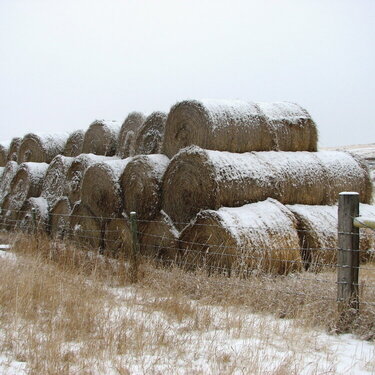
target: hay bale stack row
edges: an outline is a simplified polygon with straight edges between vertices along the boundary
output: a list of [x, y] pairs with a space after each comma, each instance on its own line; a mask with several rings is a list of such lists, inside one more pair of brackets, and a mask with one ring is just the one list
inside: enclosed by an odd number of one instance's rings
[[[141, 248], [142, 253], [169, 261], [177, 258], [187, 265], [194, 264], [228, 269], [239, 268], [247, 272], [254, 269], [276, 273], [284, 273], [300, 270], [303, 264], [316, 262], [321, 256], [307, 254], [300, 250], [308, 240], [298, 236], [298, 230], [304, 223], [298, 210], [283, 204], [316, 208], [337, 203], [338, 193], [344, 190], [359, 191], [362, 203], [369, 203], [371, 198], [371, 179], [362, 160], [346, 152], [331, 151], [317, 152], [317, 128], [311, 117], [302, 107], [292, 103], [259, 103], [236, 101], [206, 101], [178, 102], [168, 114], [156, 111], [147, 117], [138, 112], [130, 113], [122, 125], [114, 121], [95, 121], [85, 131], [77, 131], [55, 143], [49, 138], [25, 136], [18, 149], [18, 161], [26, 158], [50, 162], [39, 196], [32, 194], [23, 199], [18, 221], [23, 230], [28, 230], [36, 215], [39, 228], [61, 237], [67, 234], [93, 248], [100, 248], [112, 253], [129, 252], [131, 247], [131, 234], [127, 216], [132, 210], [138, 213]], [[7, 185], [13, 164], [9, 164], [3, 172], [7, 200], [5, 206], [9, 205], [12, 189], [11, 183]], [[336, 241], [328, 230], [326, 241]], [[33, 140], [27, 148], [24, 144], [25, 138]]]

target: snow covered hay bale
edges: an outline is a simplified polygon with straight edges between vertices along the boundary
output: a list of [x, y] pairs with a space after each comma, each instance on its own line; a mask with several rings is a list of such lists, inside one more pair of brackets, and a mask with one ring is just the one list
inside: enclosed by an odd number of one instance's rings
[[74, 159], [75, 158], [58, 155], [52, 161], [48, 167], [43, 183], [41, 192], [41, 196], [46, 199], [51, 208], [59, 198], [64, 195], [65, 186], [66, 180], [66, 175]]
[[48, 203], [44, 198], [40, 197], [33, 197], [26, 200], [23, 205], [19, 213], [17, 229], [19, 229], [27, 233], [49, 233], [49, 222]]
[[119, 134], [118, 142], [117, 151], [116, 155], [121, 158], [125, 158], [135, 155], [135, 141], [139, 130], [142, 126], [146, 119], [145, 114], [138, 112], [131, 112], [126, 118], [123, 123]]
[[104, 245], [105, 253], [111, 256], [118, 257], [122, 257], [125, 259], [129, 259], [131, 255], [132, 247], [132, 234], [130, 229], [130, 225], [128, 219], [123, 217], [124, 218], [117, 218], [108, 220], [105, 226], [104, 239]]
[[127, 164], [121, 177], [120, 182], [123, 191], [124, 199], [124, 211], [128, 214], [132, 211], [136, 211], [138, 219], [151, 219], [157, 215], [161, 208], [161, 191], [162, 179], [169, 162], [168, 156], [160, 154], [154, 154], [152, 155], [140, 155], [136, 156]]
[[117, 141], [120, 130], [120, 125], [117, 121], [95, 120], [89, 127], [85, 133], [83, 143], [82, 149], [82, 153], [91, 153], [99, 155], [111, 156], [115, 155], [117, 146]]
[[179, 234], [172, 221], [164, 211], [161, 211], [153, 220], [144, 222], [141, 221], [142, 226], [139, 237], [140, 243], [140, 248], [142, 255], [149, 258], [163, 261], [167, 264], [177, 260], [179, 252], [178, 243]]
[[54, 134], [44, 134], [38, 135], [33, 133], [29, 133], [23, 137], [22, 141], [19, 147], [17, 160], [19, 163], [28, 162], [43, 162], [50, 163], [55, 156], [62, 153], [66, 142], [69, 135], [68, 133]]
[[82, 202], [78, 202], [74, 205], [70, 215], [69, 227], [69, 231], [70, 239], [74, 242], [86, 246], [94, 250], [100, 249], [102, 245], [103, 231], [103, 222], [95, 217], [88, 207], [86, 207]]
[[27, 199], [31, 197], [39, 197], [42, 190], [42, 186], [46, 173], [48, 166], [49, 165], [45, 163], [27, 162], [20, 164], [15, 175], [12, 180], [10, 185], [9, 196], [9, 209], [14, 210], [20, 210]]
[[317, 129], [315, 124], [308, 112], [297, 104], [285, 102], [271, 103], [258, 103], [236, 100], [186, 100], [178, 103], [171, 108], [166, 124], [163, 147], [163, 152], [171, 158], [181, 149], [187, 146], [196, 145], [207, 149], [236, 152], [279, 150], [290, 151], [317, 151]]
[[[338, 209], [337, 205], [328, 206], [316, 205], [287, 205], [286, 207], [293, 213], [297, 221], [297, 225], [301, 249], [301, 255], [305, 268], [315, 271], [323, 269], [327, 266], [333, 266], [337, 264], [337, 257], [338, 235], [337, 231], [338, 219]], [[370, 255], [369, 250], [374, 247], [373, 239], [365, 229], [360, 229], [360, 257], [362, 262], [367, 260]], [[366, 204], [360, 204], [360, 215], [364, 216], [369, 214], [375, 216], [375, 206], [371, 206]]]
[[128, 159], [114, 160], [97, 163], [91, 166], [85, 171], [82, 182], [81, 193], [81, 201], [92, 211], [95, 216], [104, 218], [117, 217], [121, 214], [123, 207], [123, 195], [120, 183], [120, 178], [127, 164], [132, 158], [126, 158]]
[[138, 131], [135, 143], [135, 154], [156, 154], [161, 153], [162, 149], [162, 142], [163, 142], [165, 126], [167, 118], [167, 113], [157, 111], [150, 114], [146, 119], [142, 126]]
[[0, 206], [1, 206], [5, 197], [9, 192], [11, 182], [16, 173], [18, 168], [18, 164], [17, 163], [13, 161], [9, 161], [4, 168], [1, 179], [0, 180]]
[[8, 152], [7, 160], [10, 161], [18, 161], [18, 152], [20, 145], [22, 141], [22, 138], [16, 137], [15, 137], [11, 140]]
[[5, 141], [0, 144], [0, 167], [2, 167], [6, 165], [8, 159], [9, 141]]
[[58, 198], [54, 204], [50, 209], [49, 213], [50, 217], [49, 224], [50, 222], [50, 233], [52, 237], [56, 237], [62, 239], [68, 235], [69, 233], [70, 220], [71, 206], [69, 201], [67, 197], [63, 196]]
[[92, 165], [101, 162], [108, 160], [118, 160], [114, 157], [108, 157], [100, 155], [88, 154], [82, 154], [74, 158], [67, 172], [64, 193], [69, 199], [69, 200], [72, 205], [76, 202], [80, 200], [81, 196], [81, 185], [84, 173], [87, 168]]
[[230, 272], [236, 270], [243, 272], [255, 270], [279, 274], [284, 274], [301, 269], [302, 264], [295, 218], [287, 208], [272, 198], [267, 200], [234, 208], [223, 207], [216, 211], [212, 210], [205, 210], [200, 212], [191, 224], [182, 231], [180, 237], [180, 246], [182, 250], [183, 262], [188, 266], [206, 266], [210, 269], [225, 269]]
[[69, 157], [73, 157], [77, 156], [82, 153], [83, 141], [85, 133], [85, 131], [80, 129], [80, 130], [73, 131], [69, 136], [65, 144], [63, 152], [63, 155]]
[[5, 168], [6, 167], [0, 167], [0, 184], [1, 182], [2, 176], [4, 172]]
[[369, 171], [348, 153], [334, 151], [314, 152], [273, 152], [232, 153], [220, 151], [204, 150], [195, 146], [191, 146], [180, 151], [171, 161], [164, 175], [162, 191], [163, 210], [169, 215], [180, 230], [200, 209], [217, 209], [223, 206], [234, 207], [263, 200], [269, 197], [279, 200], [282, 204], [332, 204], [337, 201], [339, 192], [344, 191], [356, 191], [360, 193], [362, 202], [368, 203], [370, 199]]

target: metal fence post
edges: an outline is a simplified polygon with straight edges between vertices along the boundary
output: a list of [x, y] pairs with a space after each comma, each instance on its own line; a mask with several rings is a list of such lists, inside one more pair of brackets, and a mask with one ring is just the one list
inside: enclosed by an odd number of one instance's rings
[[131, 212], [130, 215], [130, 224], [132, 235], [132, 241], [130, 265], [130, 281], [135, 284], [138, 280], [139, 248], [138, 234], [137, 221], [137, 217], [136, 212]]
[[337, 299], [340, 318], [345, 320], [342, 322], [349, 323], [353, 319], [358, 312], [359, 308], [358, 280], [359, 270], [359, 229], [355, 227], [353, 218], [359, 216], [359, 194], [355, 192], [343, 192], [339, 194], [338, 221], [338, 238], [337, 289]]

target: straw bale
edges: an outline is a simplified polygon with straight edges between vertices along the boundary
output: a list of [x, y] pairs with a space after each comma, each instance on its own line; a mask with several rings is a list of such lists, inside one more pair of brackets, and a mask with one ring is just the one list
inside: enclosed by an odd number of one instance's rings
[[301, 261], [298, 236], [296, 228], [296, 220], [289, 210], [273, 198], [267, 200], [234, 208], [223, 207], [216, 211], [212, 210], [206, 210], [199, 212], [195, 219], [180, 234], [180, 245], [186, 265], [192, 265], [223, 268], [229, 271], [234, 269], [247, 272], [252, 270], [256, 270], [280, 274], [285, 274], [292, 271], [297, 271], [301, 269]]
[[61, 239], [68, 235], [69, 233], [70, 219], [71, 207], [68, 197], [63, 196], [58, 198], [50, 210], [50, 233], [52, 237], [57, 237]]
[[151, 221], [141, 222], [142, 226], [139, 240], [141, 253], [147, 257], [163, 260], [169, 262], [177, 260], [179, 254], [178, 247], [178, 242], [179, 234], [172, 221], [164, 211], [162, 211]]
[[117, 141], [120, 130], [120, 125], [117, 121], [95, 120], [89, 127], [87, 131], [85, 132], [82, 149], [82, 153], [91, 153], [99, 155], [110, 156], [115, 155], [117, 146]]
[[105, 227], [104, 238], [104, 248], [106, 253], [115, 257], [122, 256], [126, 259], [129, 259], [132, 249], [132, 235], [128, 219], [123, 217], [124, 218], [118, 218], [112, 219], [107, 222]]
[[146, 119], [145, 115], [139, 112], [131, 112], [126, 118], [123, 123], [119, 134], [117, 151], [116, 155], [121, 158], [125, 158], [135, 155], [135, 142], [137, 134], [139, 130], [142, 126]]
[[236, 100], [186, 100], [178, 103], [172, 107], [169, 113], [165, 129], [163, 152], [170, 158], [183, 148], [192, 145], [196, 145], [206, 149], [235, 152], [280, 150], [287, 151], [317, 151], [317, 128], [308, 112], [297, 104], [285, 102], [271, 103], [258, 103]]
[[2, 141], [0, 145], [0, 167], [2, 167], [6, 165], [7, 161], [9, 148], [10, 142], [8, 141]]
[[82, 153], [83, 141], [85, 133], [85, 131], [81, 129], [74, 131], [69, 135], [69, 136], [67, 140], [63, 151], [63, 155], [69, 157], [75, 157], [81, 154]]
[[[297, 221], [297, 225], [301, 249], [301, 255], [306, 269], [317, 271], [325, 267], [322, 265], [335, 265], [337, 262], [338, 231], [337, 227], [338, 223], [338, 209], [337, 205], [328, 206], [316, 205], [300, 205], [288, 205], [286, 206], [294, 215]], [[372, 241], [365, 229], [360, 229], [360, 239], [361, 261], [366, 261], [370, 255], [366, 252], [373, 247]], [[360, 215], [364, 215], [371, 214], [375, 216], [375, 206], [371, 206], [366, 204], [360, 204]]]
[[154, 154], [152, 155], [140, 155], [136, 156], [127, 164], [121, 177], [120, 182], [123, 191], [124, 199], [124, 209], [127, 214], [135, 210], [139, 219], [151, 219], [157, 215], [161, 208], [161, 191], [162, 179], [169, 162], [168, 156], [160, 154]]
[[108, 157], [100, 155], [88, 154], [82, 154], [74, 158], [67, 172], [66, 177], [64, 193], [69, 199], [72, 205], [76, 202], [80, 200], [81, 192], [81, 185], [84, 173], [87, 168], [92, 165], [103, 161], [110, 160], [116, 160], [116, 157]]
[[131, 158], [126, 159], [105, 161], [93, 165], [87, 168], [84, 174], [81, 187], [81, 200], [93, 213], [96, 217], [117, 217], [121, 214], [123, 207], [123, 195], [120, 183], [120, 178], [124, 169]]
[[58, 155], [52, 161], [48, 167], [43, 183], [41, 192], [41, 196], [46, 199], [50, 207], [52, 207], [58, 199], [60, 197], [64, 195], [65, 186], [66, 180], [66, 175], [71, 165], [75, 158]]
[[4, 168], [1, 179], [0, 180], [0, 206], [1, 206], [6, 195], [9, 193], [11, 182], [16, 173], [18, 168], [18, 164], [17, 163], [13, 161], [9, 161]]
[[17, 160], [19, 163], [28, 162], [43, 162], [50, 163], [55, 156], [62, 153], [66, 142], [69, 135], [68, 133], [54, 134], [42, 134], [38, 135], [33, 133], [29, 133], [24, 136], [21, 143], [19, 147]]
[[359, 191], [362, 202], [368, 203], [370, 199], [369, 171], [347, 152], [328, 151], [316, 152], [273, 152], [232, 153], [220, 151], [204, 150], [194, 145], [180, 151], [171, 161], [164, 175], [162, 191], [162, 208], [171, 218], [180, 230], [200, 209], [217, 209], [223, 206], [234, 207], [263, 200], [269, 197], [277, 199], [284, 204], [332, 204], [336, 202], [340, 191]]
[[69, 233], [72, 240], [82, 245], [85, 245], [92, 249], [96, 250], [100, 248], [102, 244], [103, 232], [103, 222], [95, 217], [88, 207], [87, 207], [81, 202], [76, 202], [70, 214]]
[[162, 145], [163, 140], [164, 136], [165, 125], [167, 120], [167, 113], [157, 111], [150, 114], [146, 119], [142, 126], [138, 131], [135, 143], [135, 154], [156, 154], [161, 153]]
[[23, 205], [18, 215], [18, 223], [17, 228], [25, 232], [30, 233], [36, 232], [47, 233], [49, 232], [49, 222], [48, 203], [44, 198], [40, 197], [33, 197], [26, 200]]
[[18, 152], [20, 145], [22, 141], [22, 138], [16, 137], [14, 137], [11, 141], [8, 152], [7, 159], [9, 161], [18, 161]]
[[9, 196], [9, 205], [8, 209], [13, 210], [21, 210], [22, 207], [27, 199], [33, 197], [39, 197], [42, 189], [43, 180], [44, 180], [48, 166], [49, 165], [45, 163], [27, 162], [20, 164], [15, 175], [12, 180], [10, 185]]

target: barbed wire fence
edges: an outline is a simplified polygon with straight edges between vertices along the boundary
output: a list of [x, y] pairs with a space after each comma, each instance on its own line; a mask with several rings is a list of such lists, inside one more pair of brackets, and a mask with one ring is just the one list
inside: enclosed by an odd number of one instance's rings
[[[188, 271], [205, 270], [209, 276], [217, 273], [233, 278], [234, 276], [244, 279], [254, 277], [261, 280], [266, 274], [269, 280], [271, 274], [273, 282], [264, 286], [260, 281], [257, 288], [266, 292], [276, 292], [281, 296], [290, 295], [303, 299], [307, 295], [297, 284], [304, 281], [316, 285], [324, 286], [325, 293], [319, 297], [321, 302], [336, 304], [343, 321], [347, 322], [355, 318], [360, 311], [360, 305], [375, 311], [375, 249], [361, 250], [359, 246], [360, 233], [359, 228], [367, 228], [371, 244], [375, 245], [375, 230], [370, 221], [359, 218], [359, 197], [357, 193], [342, 193], [339, 198], [338, 235], [337, 247], [318, 247], [279, 248], [273, 253], [266, 247], [250, 248], [211, 243], [203, 243], [173, 238], [167, 234], [152, 234], [143, 229], [144, 224], [152, 222], [162, 224], [156, 220], [138, 220], [135, 212], [125, 219], [131, 236], [120, 229], [109, 230], [105, 228], [105, 224], [118, 218], [73, 215], [76, 218], [97, 220], [100, 224], [98, 228], [69, 228], [69, 221], [72, 215], [64, 214], [53, 214], [61, 220], [61, 227], [56, 236], [92, 248], [95, 243], [100, 252], [112, 249], [106, 253], [121, 255], [123, 260], [128, 263], [130, 282], [137, 283], [139, 276], [138, 269], [142, 263], [151, 261], [166, 269], [176, 266]], [[51, 232], [51, 221], [44, 216], [38, 216], [35, 210], [24, 212], [17, 211], [17, 216], [12, 210], [2, 213], [1, 229], [10, 230], [15, 229], [35, 233], [42, 231]], [[317, 254], [306, 258], [302, 256], [286, 259], [274, 254], [283, 254], [286, 250], [295, 251], [299, 254]], [[279, 281], [286, 278], [295, 281], [293, 289], [280, 288]], [[258, 228], [247, 228], [247, 230], [257, 232], [263, 230]], [[104, 236], [105, 232], [112, 232], [111, 239]], [[307, 230], [298, 230], [299, 233], [314, 232]], [[198, 224], [196, 225], [215, 226], [211, 224]], [[281, 273], [276, 271], [277, 268], [282, 269]], [[151, 245], [146, 239], [152, 239]]]

